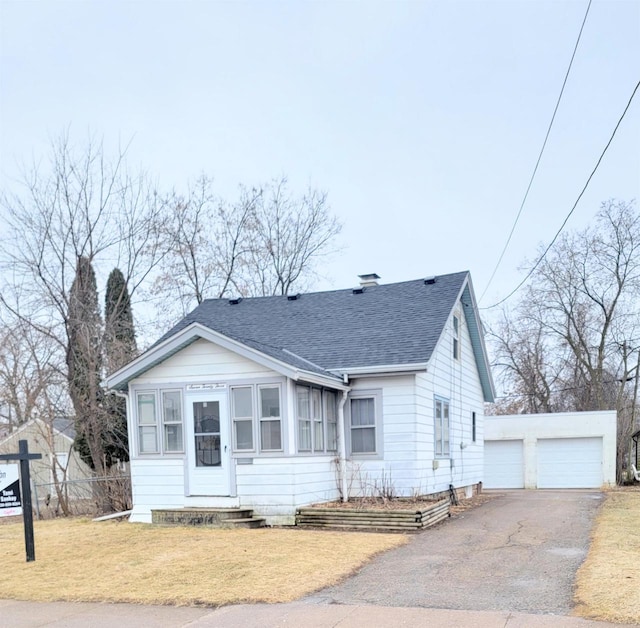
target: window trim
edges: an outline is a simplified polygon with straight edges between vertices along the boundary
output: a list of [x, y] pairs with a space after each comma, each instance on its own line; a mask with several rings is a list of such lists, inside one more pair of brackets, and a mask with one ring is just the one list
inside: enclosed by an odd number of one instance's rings
[[[179, 388], [160, 388], [158, 392], [160, 403], [160, 409], [162, 429], [162, 440], [160, 453], [163, 455], [177, 454], [181, 454], [185, 453], [185, 435], [184, 420], [185, 408], [183, 390]], [[178, 393], [179, 399], [180, 421], [167, 421], [165, 416], [164, 395], [167, 393]], [[169, 425], [179, 425], [181, 429], [182, 449], [170, 450], [165, 446], [165, 427]]]
[[454, 360], [459, 361], [461, 352], [460, 340], [461, 318], [457, 312], [453, 314], [452, 323], [453, 348], [452, 348]]
[[[162, 455], [160, 444], [158, 430], [158, 406], [157, 389], [146, 389], [136, 391], [135, 396], [136, 418], [136, 450], [139, 456], [145, 456]], [[141, 423], [140, 397], [143, 396], [153, 396], [154, 419], [153, 423]], [[153, 428], [155, 431], [155, 449], [152, 451], [144, 451], [142, 448], [143, 443], [142, 432], [142, 428]]]
[[474, 444], [477, 440], [477, 415], [475, 411], [472, 411], [472, 441]]
[[[271, 453], [284, 452], [285, 446], [285, 434], [283, 416], [283, 403], [282, 386], [278, 382], [277, 384], [259, 384], [255, 385], [257, 398], [256, 411], [257, 421], [258, 451], [261, 453]], [[262, 447], [262, 421], [269, 421], [274, 422], [277, 420], [280, 425], [280, 448], [276, 449], [267, 449]], [[262, 400], [260, 394], [260, 390], [274, 388], [278, 389], [279, 403], [279, 417], [262, 417]]]
[[[296, 455], [329, 455], [336, 454], [338, 450], [338, 392], [332, 389], [316, 386], [311, 384], [295, 382], [293, 386], [295, 415], [294, 419], [295, 427], [295, 449]], [[327, 408], [329, 407], [329, 395], [333, 395], [334, 407], [334, 420], [330, 422], [335, 425], [335, 447], [330, 448], [328, 439], [329, 431], [329, 424]], [[300, 388], [308, 392], [308, 417], [304, 418], [299, 417], [298, 398], [298, 392]], [[310, 447], [302, 449], [300, 445], [301, 429], [301, 423], [307, 423], [310, 434]], [[318, 416], [314, 416], [314, 395], [319, 403], [317, 407], [319, 412]], [[322, 440], [322, 448], [317, 447], [318, 427], [320, 431], [319, 435]]]
[[[256, 386], [251, 384], [242, 384], [240, 385], [231, 385], [229, 388], [229, 403], [230, 409], [232, 450], [233, 452], [242, 454], [256, 452], [256, 446], [257, 442], [256, 427], [257, 402], [259, 401], [256, 390]], [[247, 417], [236, 417], [235, 413], [234, 390], [243, 389], [250, 389], [251, 397], [251, 416]], [[251, 448], [242, 449], [238, 448], [237, 444], [236, 423], [239, 421], [251, 421], [252, 444]]]
[[[353, 390], [349, 393], [345, 407], [345, 430], [347, 454], [349, 458], [360, 460], [366, 459], [373, 460], [383, 459], [384, 455], [383, 444], [383, 398], [382, 389], [372, 389], [366, 390]], [[358, 399], [373, 399], [374, 405], [375, 452], [359, 453], [354, 453], [352, 450], [351, 401]]]
[[[451, 408], [450, 399], [436, 395], [434, 397], [434, 457], [441, 459], [449, 459], [451, 456]], [[447, 410], [447, 419], [448, 423], [447, 428], [447, 437], [446, 441], [442, 436], [444, 435], [443, 423], [444, 417], [444, 408], [446, 404]], [[440, 421], [441, 447], [438, 446], [437, 431], [436, 426], [438, 421]], [[438, 417], [438, 403], [442, 404], [443, 411], [442, 416]], [[448, 442], [448, 451], [444, 452], [444, 443]]]

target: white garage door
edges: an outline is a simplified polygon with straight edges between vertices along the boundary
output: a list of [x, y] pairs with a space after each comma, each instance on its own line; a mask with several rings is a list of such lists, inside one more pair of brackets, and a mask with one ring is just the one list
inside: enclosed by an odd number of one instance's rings
[[537, 488], [599, 488], [603, 483], [602, 458], [602, 438], [562, 438], [560, 439], [538, 439], [537, 444]]
[[500, 441], [484, 441], [484, 472], [483, 487], [488, 488], [508, 489], [524, 487], [524, 471], [523, 440], [502, 440]]

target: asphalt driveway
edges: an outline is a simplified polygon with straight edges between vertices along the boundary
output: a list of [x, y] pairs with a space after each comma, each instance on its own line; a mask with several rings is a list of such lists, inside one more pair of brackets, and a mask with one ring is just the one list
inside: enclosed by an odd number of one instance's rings
[[307, 601], [332, 603], [475, 610], [497, 610], [536, 613], [569, 614], [572, 608], [572, 590], [576, 571], [586, 556], [593, 521], [603, 497], [598, 491], [562, 491], [504, 491], [480, 507], [467, 511], [443, 524], [414, 536], [407, 545], [376, 558], [353, 577], [339, 585], [320, 592]]

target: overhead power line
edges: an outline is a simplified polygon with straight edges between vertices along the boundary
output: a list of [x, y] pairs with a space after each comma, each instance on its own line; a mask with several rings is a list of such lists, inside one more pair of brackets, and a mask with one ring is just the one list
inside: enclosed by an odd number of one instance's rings
[[592, 0], [589, 0], [581, 26], [575, 43], [571, 57], [562, 85], [543, 143], [519, 209], [507, 239], [496, 264], [484, 290], [480, 297], [479, 301], [481, 301], [491, 284], [504, 257], [522, 213], [543, 155], [567, 82], [578, 47], [591, 5]]
[[490, 306], [481, 309], [485, 310], [494, 308], [500, 305], [506, 301], [518, 291], [531, 276], [541, 263], [563, 230], [585, 192], [591, 180], [599, 167], [619, 128], [640, 86], [640, 81], [638, 81], [628, 101], [626, 106], [619, 119], [606, 145], [600, 155], [594, 167], [571, 209], [550, 243], [536, 262], [519, 284], [505, 297], [496, 303]]

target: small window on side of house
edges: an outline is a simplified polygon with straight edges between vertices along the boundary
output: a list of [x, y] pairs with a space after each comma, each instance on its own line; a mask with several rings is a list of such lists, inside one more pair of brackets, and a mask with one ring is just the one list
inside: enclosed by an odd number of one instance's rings
[[458, 316], [454, 314], [453, 319], [453, 356], [455, 360], [459, 360], [460, 356], [460, 320]]
[[472, 412], [472, 442], [476, 442], [476, 411]]
[[436, 397], [434, 404], [434, 417], [435, 457], [449, 457], [450, 453], [450, 440], [449, 401], [441, 398]]

